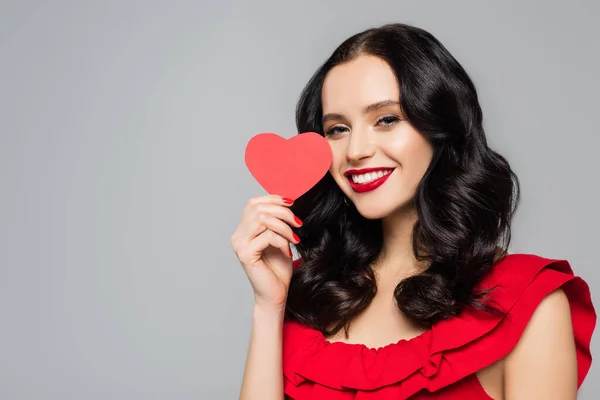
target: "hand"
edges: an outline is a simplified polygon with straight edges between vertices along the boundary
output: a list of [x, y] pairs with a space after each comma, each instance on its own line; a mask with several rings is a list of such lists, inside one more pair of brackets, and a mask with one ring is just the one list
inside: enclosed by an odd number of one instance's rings
[[293, 202], [274, 195], [254, 197], [249, 200], [242, 216], [241, 221], [231, 239], [233, 248], [252, 286], [255, 296], [255, 303], [260, 306], [284, 308], [292, 272], [292, 258], [289, 243], [299, 243], [299, 239], [292, 230], [290, 226], [299, 227], [303, 224], [292, 212], [289, 207]]

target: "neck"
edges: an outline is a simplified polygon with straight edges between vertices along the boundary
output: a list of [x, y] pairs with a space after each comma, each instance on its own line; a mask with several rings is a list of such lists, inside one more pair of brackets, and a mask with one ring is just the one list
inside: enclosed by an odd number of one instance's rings
[[400, 209], [382, 220], [383, 236], [383, 247], [381, 252], [375, 265], [375, 269], [383, 276], [401, 278], [423, 270], [424, 265], [416, 259], [413, 253], [413, 243], [412, 230], [418, 219], [416, 209], [414, 208]]

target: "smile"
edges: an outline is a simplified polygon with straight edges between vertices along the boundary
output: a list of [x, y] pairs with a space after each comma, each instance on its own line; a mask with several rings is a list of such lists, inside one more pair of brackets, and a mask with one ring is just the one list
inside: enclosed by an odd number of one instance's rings
[[382, 167], [378, 168], [373, 168], [357, 170], [349, 170], [344, 173], [350, 184], [350, 185], [355, 192], [362, 193], [374, 190], [383, 184], [389, 177], [394, 168], [389, 168]]

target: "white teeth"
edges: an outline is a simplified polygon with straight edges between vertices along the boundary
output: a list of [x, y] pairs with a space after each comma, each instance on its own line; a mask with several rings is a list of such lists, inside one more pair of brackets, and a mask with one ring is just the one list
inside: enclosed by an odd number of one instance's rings
[[392, 172], [392, 170], [380, 170], [376, 172], [372, 172], [358, 175], [353, 175], [351, 176], [352, 180], [354, 183], [365, 184], [380, 178]]

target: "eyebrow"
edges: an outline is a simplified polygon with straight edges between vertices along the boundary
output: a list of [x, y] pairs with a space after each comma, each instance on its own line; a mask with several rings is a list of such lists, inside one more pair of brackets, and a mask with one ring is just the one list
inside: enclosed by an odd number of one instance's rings
[[[398, 106], [400, 105], [400, 102], [395, 100], [384, 100], [369, 105], [364, 108], [362, 112], [365, 114], [372, 112], [384, 107], [393, 105]], [[336, 113], [329, 113], [324, 115], [322, 119], [322, 124], [324, 124], [328, 121], [334, 119], [338, 119], [342, 120], [346, 118], [342, 114]]]

